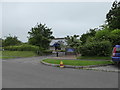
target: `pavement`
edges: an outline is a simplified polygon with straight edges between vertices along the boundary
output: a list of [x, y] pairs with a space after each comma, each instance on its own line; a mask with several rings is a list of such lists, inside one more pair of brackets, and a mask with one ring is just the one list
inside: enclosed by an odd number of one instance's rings
[[73, 69], [65, 68], [59, 68], [43, 65], [40, 61], [46, 58], [56, 57], [55, 56], [55, 55], [51, 56], [44, 56], [28, 58], [9, 59], [3, 60], [2, 63], [2, 87], [5, 88], [118, 88], [118, 75], [120, 75], [116, 72], [107, 72], [92, 70]]

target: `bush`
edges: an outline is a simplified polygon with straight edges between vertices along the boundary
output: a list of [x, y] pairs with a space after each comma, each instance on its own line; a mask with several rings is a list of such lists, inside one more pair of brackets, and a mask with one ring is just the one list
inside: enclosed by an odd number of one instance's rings
[[82, 56], [110, 56], [111, 55], [112, 47], [111, 43], [108, 41], [103, 41], [99, 42], [95, 42], [87, 43], [84, 45], [79, 47], [80, 52]]
[[104, 30], [100, 30], [96, 32], [95, 36], [95, 40], [99, 41], [108, 40], [109, 42], [110, 38], [110, 31], [106, 29], [102, 29]]
[[40, 49], [38, 48], [40, 47], [31, 45], [25, 44], [17, 46], [10, 46], [4, 47], [4, 50], [15, 51], [36, 51]]
[[52, 54], [52, 51], [54, 50], [45, 50], [44, 49], [43, 54]]
[[116, 29], [112, 31], [111, 32], [110, 41], [111, 41], [113, 46], [118, 45], [120, 45], [120, 29]]
[[10, 36], [7, 36], [5, 40], [2, 40], [2, 46], [8, 46], [21, 45], [22, 42], [19, 40], [18, 41], [18, 37], [9, 35]]
[[65, 50], [56, 50], [59, 52], [65, 52]]

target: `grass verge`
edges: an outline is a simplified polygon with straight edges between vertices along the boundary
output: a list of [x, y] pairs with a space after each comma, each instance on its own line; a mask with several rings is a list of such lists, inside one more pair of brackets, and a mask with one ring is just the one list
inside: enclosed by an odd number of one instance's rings
[[82, 66], [95, 65], [100, 65], [109, 64], [113, 64], [113, 62], [111, 61], [88, 61], [74, 60], [59, 60], [55, 59], [57, 60], [53, 59], [46, 59], [42, 61], [45, 61], [43, 62], [54, 64], [60, 64], [60, 61], [63, 61], [64, 65], [69, 65], [78, 66]]
[[22, 57], [30, 57], [37, 56], [37, 54], [32, 51], [1, 51], [0, 53], [2, 53], [2, 56], [1, 54], [0, 58], [5, 59], [15, 58]]
[[111, 60], [111, 57], [104, 57], [92, 56], [80, 56], [76, 58], [79, 59], [94, 59], [103, 60], [101, 59], [106, 60]]

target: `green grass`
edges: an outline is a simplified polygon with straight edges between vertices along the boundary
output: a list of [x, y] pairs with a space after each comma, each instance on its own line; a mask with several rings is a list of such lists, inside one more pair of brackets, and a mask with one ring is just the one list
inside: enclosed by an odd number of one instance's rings
[[2, 55], [0, 57], [0, 58], [5, 59], [15, 58], [22, 57], [30, 57], [37, 56], [34, 52], [30, 51], [0, 51], [0, 53], [2, 53]]
[[111, 57], [104, 57], [92, 56], [80, 56], [76, 58], [79, 59], [102, 59], [107, 60], [111, 60]]
[[94, 65], [98, 65], [109, 64], [113, 64], [113, 62], [111, 61], [88, 61], [74, 60], [60, 60], [50, 59], [46, 59], [42, 61], [53, 64], [60, 64], [60, 61], [63, 61], [64, 65], [68, 65], [79, 66], [83, 66]]

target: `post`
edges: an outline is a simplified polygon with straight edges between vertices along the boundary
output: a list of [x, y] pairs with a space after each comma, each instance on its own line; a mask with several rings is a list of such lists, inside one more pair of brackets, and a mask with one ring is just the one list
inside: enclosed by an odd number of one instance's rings
[[58, 58], [58, 51], [56, 51], [56, 55]]

